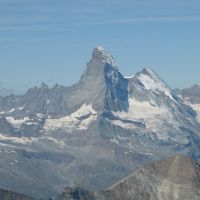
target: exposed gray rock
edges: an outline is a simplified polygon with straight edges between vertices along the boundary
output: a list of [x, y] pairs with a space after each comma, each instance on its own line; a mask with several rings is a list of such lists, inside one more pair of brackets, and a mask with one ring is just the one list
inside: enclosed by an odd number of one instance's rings
[[193, 87], [182, 89], [176, 89], [175, 92], [179, 97], [183, 99], [184, 103], [188, 105], [196, 112], [197, 116], [198, 117], [196, 117], [199, 122], [200, 122], [200, 85], [195, 84], [195, 85], [191, 86]]
[[123, 200], [177, 200], [189, 200], [187, 199], [200, 200], [200, 167], [199, 163], [192, 160], [188, 157], [182, 155], [178, 155], [165, 160], [157, 161], [152, 164], [148, 165], [143, 168], [136, 171], [136, 172], [125, 179], [117, 183], [108, 189], [100, 192], [92, 192], [86, 191], [80, 188], [74, 189], [67, 188], [62, 194], [57, 197], [57, 200]]
[[37, 200], [30, 197], [17, 193], [11, 191], [0, 189], [0, 199], [3, 200]]
[[200, 104], [200, 85], [196, 84], [188, 88], [180, 89], [176, 89], [175, 91], [178, 95], [182, 95], [181, 96], [192, 104]]

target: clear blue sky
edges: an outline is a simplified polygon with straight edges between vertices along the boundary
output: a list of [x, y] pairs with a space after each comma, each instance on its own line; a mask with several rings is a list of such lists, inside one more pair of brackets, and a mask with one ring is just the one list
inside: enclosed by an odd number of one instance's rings
[[109, 50], [113, 55], [117, 62], [120, 70], [124, 75], [131, 75], [145, 67], [150, 67], [163, 77], [168, 84], [172, 87], [186, 87], [196, 83], [200, 83], [200, 0], [80, 0], [0, 0], [0, 82], [4, 87], [13, 88], [18, 91], [22, 91], [31, 86], [38, 85], [43, 81], [50, 85], [57, 83], [65, 85], [69, 85], [77, 81], [91, 56], [92, 49], [98, 44], [103, 46]]

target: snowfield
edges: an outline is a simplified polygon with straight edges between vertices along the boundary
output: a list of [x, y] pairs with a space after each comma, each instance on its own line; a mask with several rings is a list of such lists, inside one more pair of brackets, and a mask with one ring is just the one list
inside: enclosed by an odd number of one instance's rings
[[44, 128], [46, 131], [47, 132], [50, 130], [60, 129], [58, 128], [66, 129], [67, 131], [71, 131], [75, 129], [77, 129], [84, 130], [88, 128], [89, 124], [97, 119], [97, 112], [93, 109], [91, 104], [87, 105], [85, 103], [82, 107], [75, 112], [68, 116], [62, 117], [58, 119], [47, 119], [45, 123]]

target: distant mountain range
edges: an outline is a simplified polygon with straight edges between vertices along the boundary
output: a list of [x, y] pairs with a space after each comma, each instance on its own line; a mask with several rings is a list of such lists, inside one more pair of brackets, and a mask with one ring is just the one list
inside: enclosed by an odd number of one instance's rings
[[9, 96], [11, 94], [15, 93], [14, 89], [9, 89], [2, 87], [1, 82], [0, 84], [0, 96], [2, 97]]
[[1, 158], [0, 165], [0, 185], [4, 188], [38, 198], [46, 199], [55, 196], [67, 187], [78, 187], [91, 191], [103, 190], [132, 173], [138, 168], [154, 161], [162, 159], [179, 154], [184, 154], [196, 160], [200, 159], [200, 120], [199, 116], [200, 108], [199, 85], [188, 89], [180, 90], [172, 90], [159, 75], [147, 68], [128, 78], [123, 76], [119, 71], [114, 59], [104, 48], [98, 46], [93, 50], [92, 57], [77, 84], [68, 87], [56, 85], [50, 89], [44, 82], [40, 87], [31, 88], [23, 95], [11, 95], [4, 97], [0, 97], [0, 154]]

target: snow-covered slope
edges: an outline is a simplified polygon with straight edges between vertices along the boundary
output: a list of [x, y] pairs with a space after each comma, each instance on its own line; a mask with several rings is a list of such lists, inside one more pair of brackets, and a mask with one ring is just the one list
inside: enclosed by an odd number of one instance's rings
[[188, 103], [186, 100], [186, 103], [194, 109], [195, 112], [196, 110], [197, 115], [197, 119], [200, 123], [200, 104], [194, 104]]
[[[6, 188], [10, 188], [32, 196], [44, 199], [50, 198], [52, 194], [66, 186], [80, 186], [90, 190], [103, 189], [132, 172], [139, 166], [156, 159], [165, 157], [180, 152], [200, 159], [200, 135], [199, 130], [200, 126], [196, 118], [196, 114], [191, 107], [185, 104], [182, 98], [178, 97], [174, 92], [156, 73], [149, 69], [144, 69], [134, 76], [126, 78], [120, 73], [112, 55], [102, 47], [98, 46], [93, 51], [92, 56], [78, 82], [70, 87], [56, 85], [50, 89], [46, 84], [29, 89], [23, 96], [11, 95], [7, 97], [0, 97], [0, 154], [1, 158], [0, 183]], [[95, 181], [98, 176], [99, 182]], [[35, 186], [35, 190], [31, 189]]]
[[188, 105], [193, 108], [193, 109], [197, 114], [197, 119], [200, 123], [200, 85], [195, 84], [195, 85], [191, 86], [193, 87], [182, 89], [176, 90], [177, 95], [181, 98], [183, 99], [184, 103]]
[[162, 79], [161, 77], [160, 77], [154, 72], [148, 68], [144, 68], [141, 72], [137, 73], [132, 79], [142, 87], [147, 90], [152, 91], [156, 93], [162, 93], [169, 97], [173, 100], [172, 92], [170, 88], [167, 85]]
[[83, 105], [82, 107], [75, 112], [67, 116], [56, 119], [50, 118], [46, 119], [44, 126], [44, 128], [47, 135], [49, 131], [50, 132], [54, 131], [57, 129], [62, 129], [67, 131], [68, 132], [72, 132], [76, 129], [78, 129], [82, 130], [87, 129], [90, 124], [91, 123], [96, 120], [97, 120], [97, 113], [92, 107], [92, 105]]
[[113, 118], [108, 120], [110, 123], [133, 132], [145, 133], [149, 133], [149, 137], [154, 138], [155, 142], [161, 141], [170, 142], [174, 141], [187, 144], [185, 143], [189, 142], [187, 135], [181, 133], [184, 126], [189, 128], [193, 127], [197, 127], [197, 132], [199, 126], [195, 118], [197, 114], [179, 98], [174, 92], [156, 73], [149, 69], [144, 69], [131, 78], [127, 78], [128, 82], [128, 89], [129, 93], [128, 100], [128, 107], [127, 111], [112, 112]]

